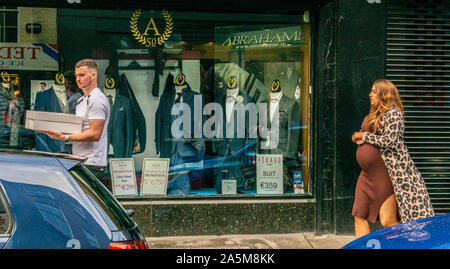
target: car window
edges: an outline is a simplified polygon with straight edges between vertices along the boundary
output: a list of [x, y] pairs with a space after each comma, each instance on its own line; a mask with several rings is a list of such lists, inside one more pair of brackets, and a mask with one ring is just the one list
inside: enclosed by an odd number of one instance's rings
[[11, 214], [9, 210], [9, 207], [7, 203], [4, 195], [0, 187], [0, 237], [10, 235], [12, 228], [12, 221]]
[[104, 219], [111, 230], [111, 231], [115, 231], [134, 228], [135, 224], [127, 214], [121, 205], [94, 175], [85, 167], [81, 165], [77, 165], [69, 171], [70, 173], [81, 188], [87, 195]]

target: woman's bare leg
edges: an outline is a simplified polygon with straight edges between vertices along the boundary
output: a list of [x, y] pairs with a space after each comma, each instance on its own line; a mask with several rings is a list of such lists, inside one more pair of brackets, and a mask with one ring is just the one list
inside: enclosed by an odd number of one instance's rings
[[368, 221], [368, 220], [356, 217], [355, 218], [355, 234], [356, 238], [358, 238], [370, 233], [370, 227]]
[[379, 214], [380, 222], [381, 224], [384, 228], [399, 224], [399, 222], [397, 218], [397, 207], [398, 205], [394, 194], [393, 194], [387, 198], [383, 203], [380, 209]]

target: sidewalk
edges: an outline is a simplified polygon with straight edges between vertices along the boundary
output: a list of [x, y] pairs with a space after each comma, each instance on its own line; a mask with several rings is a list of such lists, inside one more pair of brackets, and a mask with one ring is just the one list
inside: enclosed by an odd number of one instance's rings
[[317, 236], [313, 233], [295, 233], [293, 234], [262, 234], [246, 235], [198, 236], [184, 236], [162, 237], [146, 237], [150, 249], [339, 249], [356, 238], [354, 236], [329, 234]]

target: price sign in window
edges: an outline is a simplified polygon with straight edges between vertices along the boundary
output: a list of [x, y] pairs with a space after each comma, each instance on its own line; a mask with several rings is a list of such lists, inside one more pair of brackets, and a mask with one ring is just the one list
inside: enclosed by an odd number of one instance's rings
[[283, 194], [283, 155], [263, 154], [257, 154], [257, 194]]

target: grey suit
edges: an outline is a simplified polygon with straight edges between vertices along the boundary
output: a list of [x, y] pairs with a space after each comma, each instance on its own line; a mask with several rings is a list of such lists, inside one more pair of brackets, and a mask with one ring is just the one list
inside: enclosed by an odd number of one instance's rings
[[[301, 128], [300, 123], [299, 104], [294, 100], [290, 98], [283, 95], [279, 103], [279, 142], [277, 147], [273, 149], [259, 149], [259, 153], [264, 154], [282, 154], [286, 158], [294, 159], [298, 159], [298, 152], [301, 152], [300, 133]], [[270, 128], [270, 118], [268, 115], [268, 125]], [[266, 103], [269, 101], [266, 99], [261, 103]], [[267, 106], [269, 107], [269, 103]]]
[[[282, 154], [284, 162], [284, 177], [283, 175], [284, 190], [290, 192], [292, 189], [292, 178], [290, 174], [292, 169], [298, 168], [300, 164], [299, 161], [299, 153], [302, 149], [301, 145], [300, 134], [301, 128], [300, 123], [299, 104], [294, 100], [283, 95], [279, 103], [279, 142], [277, 147], [273, 149], [262, 149], [260, 146], [258, 152], [261, 154]], [[268, 113], [268, 126], [270, 129], [270, 123], [269, 110]], [[258, 146], [265, 142], [264, 139], [260, 139]], [[261, 102], [264, 103], [268, 103], [267, 99]]]

